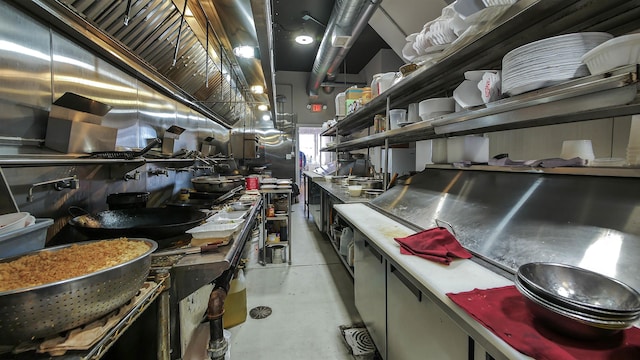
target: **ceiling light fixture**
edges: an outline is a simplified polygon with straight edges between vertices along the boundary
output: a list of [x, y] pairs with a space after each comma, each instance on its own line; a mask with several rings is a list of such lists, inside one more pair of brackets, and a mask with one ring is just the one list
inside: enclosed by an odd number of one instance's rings
[[271, 116], [268, 114], [266, 114], [262, 116], [262, 120], [264, 121], [268, 121], [271, 120]]
[[244, 45], [233, 48], [233, 52], [237, 57], [249, 59], [252, 58], [257, 58], [257, 48], [250, 46], [249, 46]]
[[307, 45], [313, 43], [313, 38], [310, 36], [304, 33], [303, 34], [296, 36], [295, 39], [296, 43], [304, 45]]
[[258, 104], [258, 110], [262, 111], [266, 111], [268, 110], [268, 106], [264, 104], [260, 104], [259, 106]]
[[254, 85], [250, 87], [250, 91], [254, 94], [263, 94], [264, 92], [264, 87], [261, 85]]

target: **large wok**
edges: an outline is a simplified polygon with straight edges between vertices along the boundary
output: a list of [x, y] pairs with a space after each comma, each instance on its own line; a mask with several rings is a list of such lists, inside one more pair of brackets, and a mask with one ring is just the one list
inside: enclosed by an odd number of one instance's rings
[[96, 214], [85, 214], [73, 217], [69, 222], [71, 226], [91, 239], [104, 239], [122, 237], [128, 237], [149, 238], [157, 241], [161, 248], [164, 244], [161, 240], [184, 234], [186, 230], [194, 227], [204, 221], [207, 215], [199, 210], [187, 208], [178, 210], [174, 208], [134, 208], [130, 209], [124, 209], [103, 211]]

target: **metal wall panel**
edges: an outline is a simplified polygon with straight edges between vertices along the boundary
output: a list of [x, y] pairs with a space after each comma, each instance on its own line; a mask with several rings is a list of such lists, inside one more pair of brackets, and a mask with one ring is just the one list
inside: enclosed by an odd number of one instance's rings
[[51, 103], [51, 66], [50, 33], [48, 28], [34, 21], [24, 14], [3, 2], [0, 3], [0, 136], [17, 137], [32, 139], [43, 139], [46, 129], [42, 120], [48, 116], [48, 110]]
[[413, 176], [402, 185], [397, 185], [370, 203], [389, 213], [420, 228], [429, 228], [437, 225], [446, 226], [443, 222], [436, 222], [436, 218], [450, 223], [463, 246], [499, 266], [513, 272], [522, 264], [535, 261], [548, 261], [570, 264], [590, 269], [618, 279], [640, 290], [640, 203], [637, 178], [610, 177], [454, 170], [428, 169]]

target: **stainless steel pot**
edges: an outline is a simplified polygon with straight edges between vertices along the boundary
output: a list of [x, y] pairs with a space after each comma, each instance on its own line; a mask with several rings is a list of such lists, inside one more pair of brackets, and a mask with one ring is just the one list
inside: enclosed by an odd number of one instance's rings
[[[157, 249], [157, 243], [147, 239], [129, 239], [146, 242], [150, 246], [149, 250], [137, 258], [121, 264], [86, 275], [52, 283], [0, 293], [0, 345], [14, 345], [32, 338], [41, 338], [74, 328], [97, 319], [120, 307], [133, 297], [142, 286], [148, 275], [151, 263], [150, 254]], [[29, 255], [39, 252], [49, 252], [72, 246], [68, 244], [49, 248], [30, 253]], [[9, 262], [20, 257], [1, 259], [1, 262]]]
[[223, 177], [207, 176], [202, 176], [191, 179], [192, 184], [196, 191], [216, 193], [224, 193], [230, 191], [242, 182], [240, 179], [228, 179]]

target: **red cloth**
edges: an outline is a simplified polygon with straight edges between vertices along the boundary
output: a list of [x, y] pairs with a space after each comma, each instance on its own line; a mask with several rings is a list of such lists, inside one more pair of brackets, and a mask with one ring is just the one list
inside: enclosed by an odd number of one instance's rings
[[572, 359], [581, 360], [615, 360], [640, 359], [640, 329], [634, 327], [620, 332], [611, 337], [593, 340], [581, 340], [562, 335], [534, 321], [533, 316], [526, 306], [525, 299], [514, 286], [499, 287], [485, 290], [475, 289], [469, 292], [457, 293], [447, 293], [448, 297], [462, 308], [474, 318], [515, 349], [533, 358], [543, 360], [547, 359], [552, 360]]
[[448, 265], [453, 261], [454, 257], [468, 259], [473, 255], [463, 248], [454, 236], [446, 229], [441, 226], [436, 228], [428, 229], [403, 238], [394, 238], [401, 246], [400, 250], [401, 254], [408, 254], [415, 255], [433, 261]]

